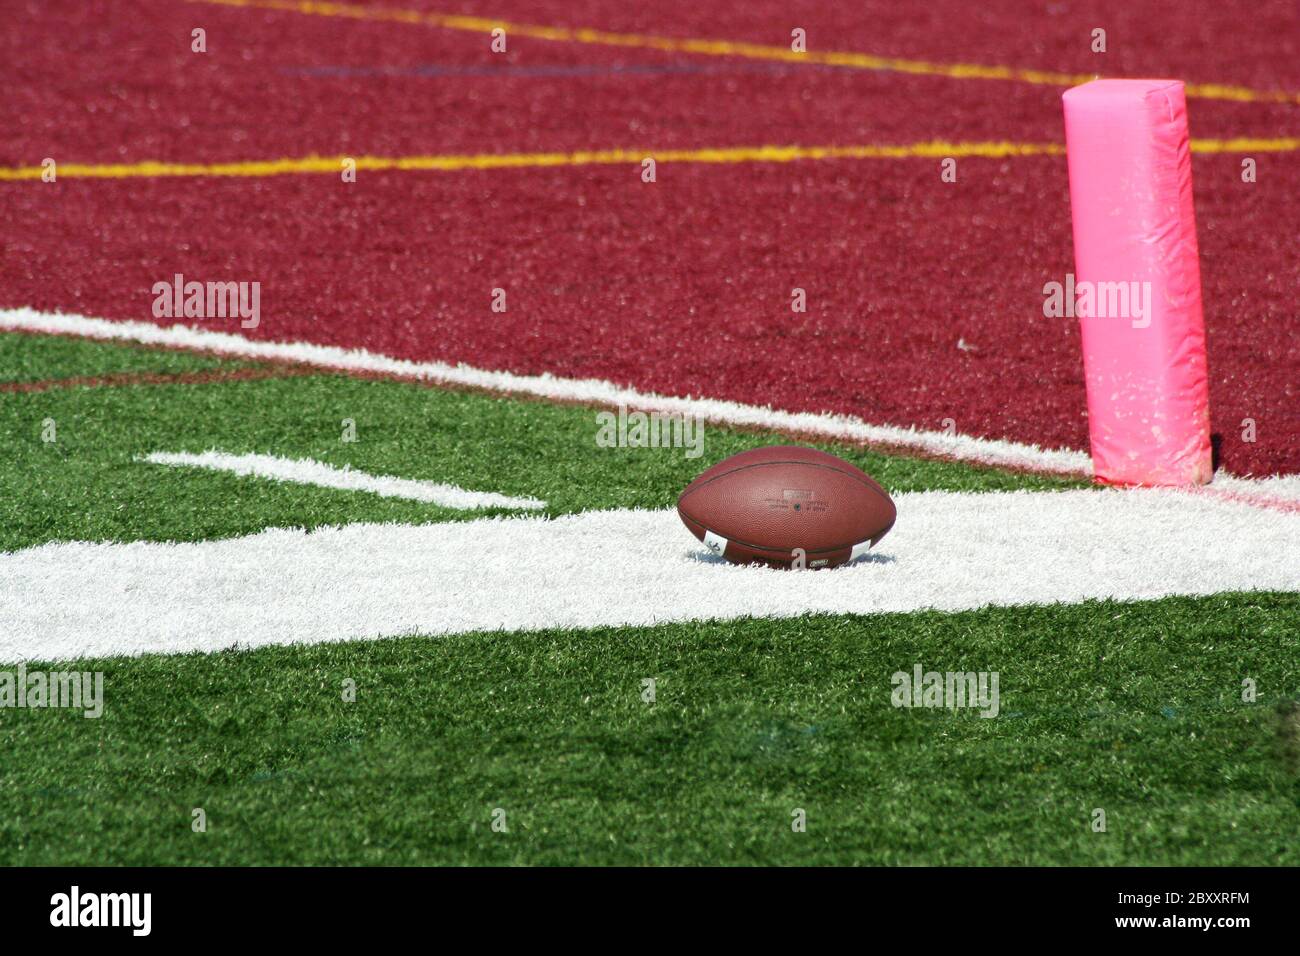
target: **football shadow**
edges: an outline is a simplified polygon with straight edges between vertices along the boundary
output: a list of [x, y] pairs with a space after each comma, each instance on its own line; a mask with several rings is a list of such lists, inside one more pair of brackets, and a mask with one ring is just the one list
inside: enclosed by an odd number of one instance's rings
[[[870, 564], [891, 564], [896, 563], [896, 559], [893, 555], [880, 553], [868, 553], [853, 561], [833, 568], [796, 569], [798, 570], [825, 571], [834, 571], [859, 565]], [[713, 552], [705, 550], [687, 552], [688, 558], [699, 563], [714, 565], [727, 565], [738, 566]], [[749, 565], [763, 567], [761, 564]]]

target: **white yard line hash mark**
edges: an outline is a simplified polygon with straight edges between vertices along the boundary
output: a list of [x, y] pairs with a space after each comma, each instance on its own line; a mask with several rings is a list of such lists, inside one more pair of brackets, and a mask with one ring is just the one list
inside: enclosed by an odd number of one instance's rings
[[[1142, 600], [1233, 591], [1300, 591], [1300, 514], [1271, 512], [1234, 502], [1167, 491], [1139, 489], [996, 493], [925, 492], [897, 494], [898, 523], [865, 560], [829, 571], [788, 571], [732, 566], [707, 553], [671, 511], [592, 511], [550, 519], [533, 515], [420, 525], [370, 524], [265, 531], [244, 537], [192, 543], [52, 543], [0, 556], [0, 662], [247, 648], [409, 635], [651, 625], [684, 621], [796, 617], [808, 613], [865, 614], [1080, 602], [1092, 599]], [[871, 623], [862, 623], [861, 640], [872, 641]]]
[[538, 510], [546, 508], [546, 502], [530, 497], [513, 497], [491, 492], [470, 491], [453, 485], [387, 476], [376, 476], [350, 468], [339, 468], [310, 459], [292, 459], [260, 454], [229, 454], [214, 449], [199, 454], [155, 452], [137, 460], [159, 465], [191, 467], [340, 490], [365, 492], [385, 497], [395, 497], [432, 504], [447, 508], [466, 510], [489, 508]]

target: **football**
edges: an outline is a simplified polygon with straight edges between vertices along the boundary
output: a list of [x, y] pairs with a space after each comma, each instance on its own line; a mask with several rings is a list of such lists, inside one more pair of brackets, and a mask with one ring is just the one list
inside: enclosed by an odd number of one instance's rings
[[776, 567], [827, 568], [853, 561], [873, 546], [894, 526], [897, 508], [884, 488], [857, 467], [823, 451], [799, 446], [772, 446], [739, 453], [709, 468], [687, 486], [680, 496], [676, 507], [684, 524], [709, 550], [736, 564], [761, 563]]

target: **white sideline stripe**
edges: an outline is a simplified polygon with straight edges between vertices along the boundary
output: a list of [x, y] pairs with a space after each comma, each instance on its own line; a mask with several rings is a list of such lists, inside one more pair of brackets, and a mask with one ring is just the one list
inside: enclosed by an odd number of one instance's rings
[[[531, 515], [414, 526], [361, 524], [315, 529], [273, 529], [245, 537], [196, 543], [54, 543], [0, 556], [0, 661], [225, 649], [420, 634], [654, 624], [675, 621], [753, 617], [787, 618], [809, 613], [954, 611], [992, 605], [1047, 604], [1105, 598], [1136, 600], [1237, 590], [1300, 590], [1300, 514], [1270, 512], [1234, 502], [1161, 490], [1074, 490], [1057, 492], [899, 494], [897, 525], [867, 557], [852, 565], [828, 571], [785, 571], [727, 565], [694, 540], [672, 511], [592, 511], [551, 520]], [[872, 640], [870, 624], [861, 626], [861, 640]]]
[[530, 376], [437, 362], [412, 362], [366, 351], [303, 343], [283, 343], [252, 340], [237, 334], [210, 331], [179, 325], [166, 328], [148, 323], [108, 320], [22, 309], [0, 310], [0, 328], [71, 335], [204, 351], [248, 358], [297, 362], [355, 372], [368, 372], [547, 398], [612, 406], [625, 405], [645, 410], [698, 417], [711, 422], [889, 446], [988, 465], [1076, 476], [1091, 475], [1091, 458], [1084, 452], [1066, 449], [1047, 450], [1028, 444], [869, 423], [851, 416], [789, 412], [728, 401], [659, 395], [618, 386], [608, 381], [568, 379], [548, 375]]
[[[165, 328], [148, 323], [105, 320], [24, 309], [0, 309], [0, 328], [124, 341], [244, 357], [304, 363], [351, 372], [366, 372], [482, 388], [494, 391], [611, 406], [621, 405], [697, 417], [720, 424], [744, 426], [911, 449], [959, 461], [1079, 477], [1092, 476], [1091, 457], [1085, 452], [1068, 449], [1046, 450], [1031, 444], [867, 423], [853, 416], [788, 412], [728, 401], [665, 396], [624, 388], [607, 381], [566, 379], [550, 375], [526, 376], [435, 362], [419, 363], [369, 352], [315, 344], [254, 341], [237, 334], [213, 332], [179, 325]], [[1300, 502], [1300, 475], [1238, 478], [1219, 470], [1211, 486], [1249, 497], [1258, 496], [1264, 506], [1279, 501]]]
[[260, 454], [229, 454], [214, 449], [200, 454], [155, 452], [137, 460], [160, 465], [193, 467], [228, 472], [241, 476], [251, 476], [341, 490], [366, 492], [385, 497], [396, 497], [462, 510], [487, 508], [544, 509], [546, 502], [530, 497], [512, 497], [496, 493], [470, 491], [453, 485], [385, 476], [376, 476], [349, 468], [339, 468], [310, 459], [292, 459]]
[[1300, 502], [1300, 475], [1279, 475], [1261, 478], [1238, 478], [1220, 471], [1215, 474], [1210, 487], [1232, 493], [1239, 493], [1262, 498], [1293, 502]]

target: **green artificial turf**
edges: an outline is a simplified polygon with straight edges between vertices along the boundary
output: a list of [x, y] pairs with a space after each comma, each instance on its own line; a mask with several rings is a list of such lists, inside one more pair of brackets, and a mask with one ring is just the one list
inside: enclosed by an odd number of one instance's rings
[[[1300, 597], [1260, 594], [939, 614], [837, 616], [527, 634], [480, 634], [81, 663], [105, 671], [105, 713], [98, 721], [65, 711], [0, 711], [0, 864], [580, 864], [1300, 864], [1300, 777], [1297, 773]], [[892, 707], [890, 674], [920, 664], [926, 669], [999, 671], [1002, 715]], [[1240, 687], [1247, 676], [1258, 683], [1259, 701], [1244, 704]], [[208, 832], [192, 832], [193, 808], [206, 812]], [[807, 833], [790, 829], [794, 809], [807, 812]], [[1107, 832], [1090, 829], [1096, 807], [1107, 811]], [[657, 680], [654, 704], [642, 701], [644, 678]], [[345, 680], [356, 681], [356, 702], [341, 699]], [[505, 811], [505, 833], [490, 827], [497, 808]]]
[[[414, 384], [324, 374], [280, 379], [98, 388], [57, 388], [35, 393], [0, 394], [0, 550], [13, 550], [54, 540], [200, 540], [246, 534], [268, 527], [311, 527], [360, 521], [422, 522], [460, 520], [498, 512], [454, 511], [416, 502], [194, 469], [150, 465], [136, 459], [152, 452], [256, 452], [350, 466], [373, 474], [447, 482], [464, 488], [546, 499], [551, 515], [594, 509], [671, 506], [682, 488], [709, 465], [746, 448], [789, 441], [780, 436], [738, 432], [705, 425], [702, 457], [688, 458], [682, 448], [599, 448], [596, 410], [430, 388]], [[930, 489], [983, 490], [1072, 487], [1080, 482], [884, 454], [831, 444], [819, 445], [864, 468], [893, 492]], [[68, 340], [0, 334], [4, 356], [36, 378], [67, 374]], [[174, 370], [178, 355], [82, 341], [76, 345], [94, 355], [87, 367], [152, 371], [143, 360], [155, 355], [160, 369]], [[343, 442], [345, 418], [355, 423], [357, 442]], [[53, 420], [57, 442], [41, 440], [46, 420]]]
[[[0, 864], [429, 863], [1300, 864], [1299, 596], [1261, 594], [909, 615], [831, 616], [520, 634], [478, 634], [83, 662], [74, 666], [105, 672], [105, 715], [96, 721], [69, 710], [0, 710]], [[784, 438], [706, 427], [704, 456], [689, 460], [680, 449], [598, 448], [594, 410], [324, 374], [278, 379], [0, 393], [0, 551], [62, 540], [190, 540], [357, 521], [431, 522], [479, 516], [406, 501], [139, 462], [149, 451], [261, 452], [547, 500], [550, 514], [614, 507], [668, 507], [693, 476], [727, 455]], [[125, 346], [24, 335], [0, 335], [0, 381], [237, 368], [243, 364]], [[857, 463], [894, 491], [1072, 488], [1072, 482], [821, 445]], [[999, 671], [1001, 716], [892, 707], [891, 673], [923, 669]], [[1108, 832], [1091, 832], [1093, 809], [1106, 810]], [[807, 833], [791, 832], [794, 809], [807, 811]], [[343, 418], [356, 422], [357, 443], [341, 442]], [[1258, 702], [1241, 701], [1245, 678], [1259, 684]], [[193, 809], [206, 811], [207, 833], [191, 830]], [[657, 681], [654, 704], [642, 701], [644, 679]], [[494, 809], [504, 809], [507, 833], [491, 829]], [[47, 418], [56, 424], [57, 442], [40, 440]], [[345, 680], [356, 682], [356, 702], [342, 700]]]
[[48, 380], [115, 375], [135, 372], [174, 373], [192, 372], [251, 364], [190, 353], [149, 348], [133, 345], [111, 344], [67, 337], [8, 332], [0, 334], [0, 382], [36, 382]]

